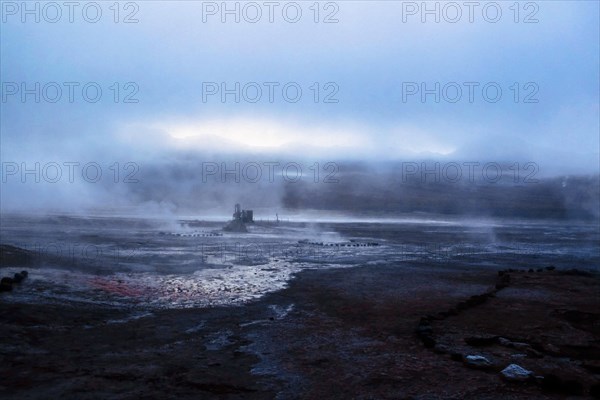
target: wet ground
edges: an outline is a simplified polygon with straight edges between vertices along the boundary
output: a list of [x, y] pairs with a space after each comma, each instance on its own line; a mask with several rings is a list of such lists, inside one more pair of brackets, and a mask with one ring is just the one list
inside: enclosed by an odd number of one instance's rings
[[[194, 222], [167, 225], [149, 221], [61, 220], [46, 223], [16, 219], [2, 226], [2, 276], [27, 268], [30, 275], [10, 292], [0, 293], [0, 373], [2, 398], [134, 399], [143, 398], [311, 399], [315, 398], [518, 399], [592, 396], [599, 380], [600, 344], [598, 257], [598, 234], [594, 227], [585, 225], [457, 223], [451, 220], [422, 223], [342, 223], [267, 225], [252, 227], [249, 236], [219, 236], [218, 224]], [[436, 317], [473, 296], [491, 291], [498, 282], [498, 271], [510, 269], [511, 282], [483, 303], [443, 318]], [[58, 243], [74, 249], [94, 243], [97, 249], [128, 249], [128, 256], [109, 263], [111, 253], [103, 252], [90, 257], [43, 249], [44, 243]], [[535, 373], [524, 383], [505, 382], [498, 372], [513, 362]], [[430, 323], [437, 346], [428, 348], [415, 332], [423, 316], [433, 316]], [[467, 368], [466, 355], [485, 355], [493, 365], [484, 369]], [[18, 245], [29, 250], [25, 257], [5, 244]], [[484, 347], [468, 338], [493, 337]], [[556, 270], [544, 269], [552, 263]]]

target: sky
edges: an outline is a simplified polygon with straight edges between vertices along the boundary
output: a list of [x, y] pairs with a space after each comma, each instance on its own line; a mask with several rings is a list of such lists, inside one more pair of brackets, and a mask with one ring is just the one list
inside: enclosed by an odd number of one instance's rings
[[182, 157], [254, 156], [277, 155], [287, 159], [358, 160], [369, 162], [427, 159], [538, 163], [541, 174], [551, 175], [599, 173], [600, 9], [597, 1], [475, 2], [472, 9], [463, 2], [349, 1], [250, 2], [154, 1], [122, 2], [77, 2], [72, 10], [61, 3], [1, 1], [0, 48], [1, 100], [0, 130], [5, 202], [18, 202], [19, 196], [7, 196], [7, 164], [65, 162], [98, 162], [104, 166], [130, 161], [142, 166], [178, 160]]

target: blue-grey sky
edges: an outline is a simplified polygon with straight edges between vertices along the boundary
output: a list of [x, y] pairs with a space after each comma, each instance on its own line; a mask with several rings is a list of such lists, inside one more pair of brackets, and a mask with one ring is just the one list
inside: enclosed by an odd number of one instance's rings
[[[548, 174], [597, 173], [599, 152], [599, 3], [595, 1], [548, 1], [526, 2], [477, 2], [472, 10], [460, 2], [427, 2], [427, 8], [439, 11], [439, 23], [434, 14], [423, 14], [423, 2], [365, 1], [318, 2], [318, 23], [313, 2], [274, 2], [272, 22], [265, 2], [227, 2], [227, 7], [240, 10], [239, 23], [233, 14], [222, 15], [223, 2], [179, 1], [120, 2], [118, 17], [112, 2], [97, 2], [103, 14], [94, 24], [96, 9], [81, 2], [73, 11], [73, 22], [69, 21], [69, 9], [56, 2], [62, 14], [57, 23], [56, 7], [45, 2], [27, 2], [31, 10], [39, 7], [39, 23], [22, 9], [24, 3], [2, 1], [1, 46], [2, 114], [0, 123], [3, 161], [125, 159], [142, 162], [183, 152], [263, 152], [336, 159], [395, 160], [421, 158], [534, 161]], [[225, 83], [229, 88], [255, 81], [264, 91], [256, 104], [242, 98], [238, 104], [230, 94], [223, 103], [219, 94], [208, 96], [206, 82]], [[20, 85], [16, 94], [14, 83], [32, 88], [55, 81], [62, 86], [62, 96], [55, 104], [29, 93], [22, 102]], [[104, 90], [100, 101], [91, 104], [82, 97], [81, 86], [94, 81]], [[299, 101], [294, 104], [283, 99], [281, 88], [292, 81], [304, 91]], [[495, 104], [485, 99], [481, 89], [491, 82], [491, 98], [498, 86], [503, 95]], [[432, 90], [439, 83], [441, 99], [436, 103], [434, 93], [421, 98], [422, 84]], [[63, 82], [78, 82], [72, 104]], [[274, 101], [270, 103], [266, 82], [275, 82]], [[122, 102], [135, 89], [136, 104]], [[113, 102], [115, 81], [119, 85], [118, 103]], [[319, 102], [314, 102], [315, 83], [319, 83]], [[263, 13], [257, 23], [251, 23], [258, 8]], [[292, 24], [297, 8], [303, 12], [298, 22]], [[471, 103], [467, 85], [474, 85], [474, 97]], [[448, 100], [455, 99], [458, 85], [463, 95], [454, 103]], [[323, 98], [332, 92], [333, 103], [325, 103]], [[127, 16], [138, 22], [122, 23]], [[325, 24], [326, 17], [338, 22]], [[418, 88], [416, 95], [405, 92]]]

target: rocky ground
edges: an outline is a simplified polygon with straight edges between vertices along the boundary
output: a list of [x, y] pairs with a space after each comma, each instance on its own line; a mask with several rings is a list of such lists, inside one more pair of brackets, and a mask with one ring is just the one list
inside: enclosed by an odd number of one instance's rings
[[[244, 306], [197, 309], [128, 311], [81, 304], [18, 304], [1, 301], [12, 292], [0, 293], [0, 397], [8, 399], [154, 399], [274, 399], [558, 399], [582, 396], [598, 398], [600, 375], [600, 278], [595, 274], [569, 269], [495, 270], [431, 264], [399, 267], [395, 265], [307, 271], [300, 272], [287, 288]], [[502, 371], [513, 363], [523, 369], [512, 368], [503, 375]], [[28, 284], [26, 278], [12, 289]]]

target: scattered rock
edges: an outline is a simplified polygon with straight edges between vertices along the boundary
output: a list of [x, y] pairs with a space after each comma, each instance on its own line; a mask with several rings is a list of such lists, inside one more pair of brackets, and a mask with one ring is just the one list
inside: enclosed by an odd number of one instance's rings
[[419, 336], [426, 335], [431, 335], [433, 332], [433, 330], [431, 326], [429, 325], [419, 325], [417, 329], [417, 333]]
[[594, 398], [600, 399], [600, 383], [594, 383], [590, 388], [589, 394]]
[[556, 269], [556, 267], [552, 265], [545, 268], [547, 271], [552, 271]]
[[550, 343], [544, 343], [543, 346], [542, 350], [546, 353], [553, 356], [560, 356], [560, 348]]
[[443, 345], [438, 344], [434, 346], [433, 351], [437, 354], [446, 354], [450, 352], [449, 348], [448, 347]]
[[510, 347], [512, 347], [519, 350], [524, 350], [526, 351], [532, 348], [531, 347], [529, 344], [520, 342], [510, 342]]
[[483, 356], [477, 355], [469, 355], [464, 358], [464, 360], [465, 364], [469, 367], [479, 369], [488, 369], [492, 367], [493, 367], [493, 363], [487, 358]]
[[11, 284], [2, 282], [1, 284], [0, 282], [0, 292], [4, 292], [13, 290], [12, 289], [12, 285]]
[[540, 352], [530, 347], [528, 348], [525, 349], [525, 350], [528, 356], [532, 358], [542, 358], [543, 356], [544, 355]]
[[435, 339], [431, 336], [423, 336], [422, 335], [421, 340], [426, 348], [431, 348], [435, 347], [436, 343]]
[[509, 381], [524, 381], [528, 380], [533, 376], [533, 372], [523, 368], [516, 364], [511, 364], [501, 371], [501, 373], [503, 378]]
[[475, 295], [470, 297], [467, 301], [467, 305], [471, 306], [471, 307], [480, 305], [486, 302], [488, 297], [491, 295], [487, 292], [486, 294], [480, 295]]
[[562, 271], [559, 273], [562, 275], [576, 276], [589, 277], [593, 277], [593, 274], [589, 272], [576, 269], [568, 269], [570, 270]]
[[497, 343], [498, 343], [499, 337], [497, 336], [473, 336], [475, 337], [471, 337], [465, 338], [465, 341], [468, 345], [476, 347], [489, 346], [493, 345]]
[[505, 274], [498, 278], [495, 286], [497, 290], [500, 290], [507, 287], [510, 283], [510, 276], [509, 274]]
[[21, 273], [15, 273], [14, 276], [13, 281], [14, 279], [14, 283], [19, 283], [25, 279], [25, 275], [24, 277]]
[[13, 279], [8, 277], [3, 277], [0, 282], [2, 284], [6, 284], [11, 285], [15, 282], [14, 281]]

